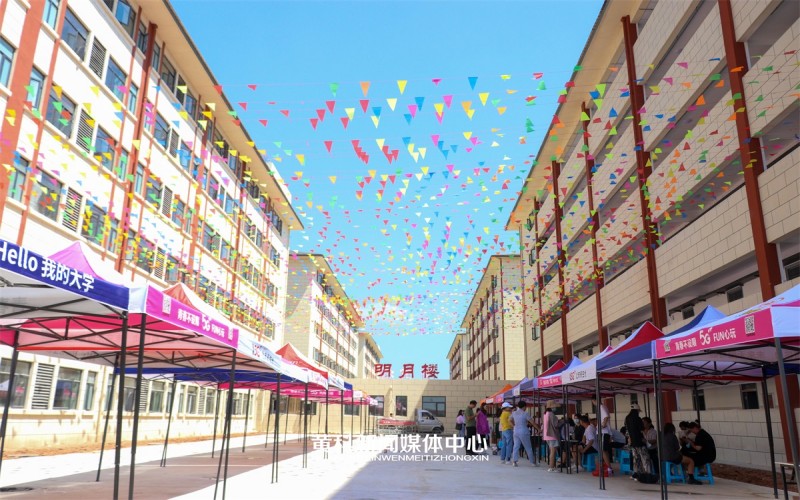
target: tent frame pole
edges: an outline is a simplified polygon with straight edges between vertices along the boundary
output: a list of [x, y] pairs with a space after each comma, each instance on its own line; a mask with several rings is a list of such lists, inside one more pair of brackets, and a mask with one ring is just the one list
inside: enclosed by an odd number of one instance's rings
[[[270, 421], [273, 409], [273, 403], [274, 395], [272, 391], [270, 391], [268, 402], [267, 420], [265, 430], [266, 428], [265, 435], [265, 450], [268, 446], [269, 442], [269, 435]], [[280, 376], [280, 374], [277, 375]]]
[[220, 404], [221, 394], [220, 388], [220, 384], [218, 381], [217, 388], [215, 394], [215, 410], [213, 430], [212, 445], [211, 458], [214, 458], [215, 454], [215, 446], [217, 433], [217, 429], [219, 417]]
[[329, 412], [329, 388], [326, 388], [325, 406], [325, 418], [325, 435], [327, 436], [329, 433], [329, 425], [328, 427], [329, 419], [328, 420]]
[[343, 440], [344, 436], [344, 389], [340, 389], [340, 443], [341, 453], [344, 454], [344, 444]]
[[783, 399], [789, 405], [790, 409], [786, 415], [790, 441], [790, 449], [792, 453], [792, 461], [795, 478], [800, 478], [800, 466], [799, 468], [800, 457], [798, 454], [798, 443], [797, 426], [794, 416], [794, 412], [789, 403], [791, 400], [789, 396], [787, 384], [787, 378], [782, 349], [782, 344], [780, 338], [776, 336], [775, 341], [776, 355], [778, 362], [779, 375], [781, 388]]
[[19, 348], [18, 350], [19, 340], [19, 330], [15, 330], [13, 350], [9, 375], [5, 405], [2, 416], [2, 422], [0, 425], [0, 471], [2, 467], [4, 450], [5, 446], [10, 407], [13, 398], [14, 384], [18, 362]]
[[280, 417], [279, 419], [280, 403], [281, 381], [281, 374], [277, 373], [277, 387], [276, 385], [277, 394], [275, 408], [276, 415], [274, 425], [272, 459], [272, 472], [271, 483], [275, 483], [278, 482], [279, 451], [280, 442], [279, 437]]
[[168, 446], [171, 427], [172, 417], [174, 409], [174, 405], [177, 392], [177, 378], [173, 377], [172, 388], [170, 396], [168, 417], [167, 428], [162, 454], [162, 458], [160, 463], [160, 467], [165, 467], [167, 462], [167, 452]]
[[289, 411], [289, 402], [287, 397], [287, 405], [285, 421], [284, 430], [284, 446], [287, 442], [288, 427]]
[[604, 462], [603, 453], [604, 443], [602, 419], [602, 412], [601, 410], [602, 404], [600, 388], [600, 382], [599, 377], [595, 377], [595, 386], [597, 406], [596, 409], [597, 431], [598, 441], [600, 449], [598, 453], [597, 462], [597, 469], [599, 472], [598, 477], [600, 486], [600, 490], [605, 490], [605, 483], [604, 479], [606, 466]]
[[767, 426], [768, 442], [770, 454], [771, 472], [772, 474], [774, 498], [778, 499], [778, 489], [777, 474], [775, 460], [775, 451], [771, 417], [767, 382], [765, 370], [762, 366], [762, 377], [761, 384], [762, 396], [765, 413], [765, 421]]
[[137, 358], [137, 371], [135, 387], [131, 448], [131, 460], [129, 474], [129, 481], [128, 496], [129, 500], [134, 499], [135, 466], [136, 460], [135, 460], [138, 442], [138, 433], [140, 412], [141, 400], [141, 392], [143, 375], [144, 353], [144, 349], [146, 330], [146, 318], [145, 314], [141, 314], [141, 322], [139, 334], [139, 342]]
[[350, 439], [351, 449], [353, 446], [353, 442], [354, 420], [354, 394], [355, 393], [351, 392], [351, 400], [350, 404], [351, 412], [351, 418], [350, 435]]
[[233, 400], [235, 381], [237, 355], [237, 351], [233, 349], [232, 363], [228, 383], [228, 397], [226, 403], [226, 418], [223, 427], [223, 439], [220, 454], [214, 492], [214, 499], [216, 499], [219, 485], [219, 478], [222, 467], [223, 457], [225, 464], [223, 476], [222, 498], [225, 499], [228, 468], [232, 422]]
[[307, 468], [307, 453], [308, 449], [307, 447], [308, 417], [307, 413], [308, 397], [308, 381], [305, 384], [305, 391], [303, 409], [303, 448], [302, 446], [303, 453], [302, 468]]
[[118, 374], [119, 353], [116, 356], [112, 373], [112, 378], [111, 387], [108, 396], [108, 401], [106, 406], [103, 435], [102, 434], [100, 454], [97, 473], [95, 482], [99, 482], [100, 479], [102, 463], [110, 418], [111, 409], [113, 405], [113, 396], [116, 385], [116, 381]]
[[247, 429], [250, 409], [251, 389], [248, 389], [247, 394], [247, 398], [245, 408], [244, 436], [243, 437], [242, 453], [244, 453], [246, 447]]
[[696, 418], [697, 422], [700, 422], [699, 396], [697, 385], [697, 380], [693, 380], [693, 388], [692, 392], [693, 402], [695, 408], [696, 414]]
[[127, 347], [128, 325], [128, 312], [122, 312], [122, 321], [119, 360], [120, 383], [118, 391], [115, 449], [114, 481], [113, 500], [119, 500], [121, 450], [123, 427], [123, 417], [125, 402], [125, 380], [124, 375], [126, 368]]
[[[653, 362], [653, 380], [655, 392], [656, 420], [657, 419], [656, 427], [657, 441], [657, 453], [658, 463], [654, 465], [658, 468], [659, 476], [663, 476], [663, 471], [660, 470], [662, 461], [663, 453], [662, 421], [664, 421], [663, 410], [661, 403], [662, 390], [661, 381], [661, 361], [656, 358]], [[667, 500], [668, 496], [668, 488], [666, 480], [660, 480], [660, 491], [662, 500]]]

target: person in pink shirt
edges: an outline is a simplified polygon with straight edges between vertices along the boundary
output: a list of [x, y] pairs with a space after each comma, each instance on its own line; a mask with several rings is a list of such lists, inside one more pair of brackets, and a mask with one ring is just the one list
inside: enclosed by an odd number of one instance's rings
[[549, 400], [546, 405], [546, 409], [543, 420], [543, 439], [548, 447], [549, 467], [548, 472], [555, 472], [559, 470], [555, 467], [556, 455], [559, 444], [559, 435], [557, 419], [552, 410], [560, 405], [554, 400]]

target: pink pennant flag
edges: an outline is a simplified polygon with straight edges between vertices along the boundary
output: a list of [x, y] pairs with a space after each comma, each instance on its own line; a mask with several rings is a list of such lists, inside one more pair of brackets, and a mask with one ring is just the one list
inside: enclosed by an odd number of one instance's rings
[[280, 110], [280, 113], [284, 115], [285, 117], [289, 118], [290, 111], [288, 110]]
[[313, 129], [316, 130], [317, 126], [319, 120], [316, 118], [312, 118], [309, 120]]
[[329, 140], [325, 140], [327, 141], [324, 141], [325, 146], [328, 152], [330, 153], [331, 151], [333, 141]]
[[258, 120], [265, 128], [268, 124], [268, 120], [264, 119], [260, 119]]
[[255, 84], [248, 84], [247, 87], [254, 91], [257, 89], [257, 85]]
[[247, 110], [247, 102], [238, 102], [239, 106], [245, 111]]
[[327, 102], [326, 100], [326, 105], [329, 112], [332, 114], [334, 113], [334, 109], [335, 107], [336, 101], [332, 100], [328, 100]]
[[440, 136], [438, 134], [434, 134], [432, 135], [431, 136], [432, 141], [434, 145], [434, 146], [438, 146], [438, 144]]
[[413, 119], [414, 118], [415, 118], [418, 108], [416, 104], [410, 104], [412, 105], [408, 105], [409, 112]]
[[434, 84], [434, 85], [438, 86], [442, 79], [440, 78], [433, 78], [432, 81]]
[[318, 109], [316, 111], [320, 122], [324, 120], [325, 110], [323, 109]]
[[446, 95], [442, 97], [447, 108], [450, 108], [452, 102], [453, 96], [451, 95]]
[[341, 117], [341, 121], [344, 129], [347, 129], [347, 127], [349, 123], [349, 118], [345, 116], [346, 117]]
[[369, 105], [369, 100], [367, 99], [363, 99], [359, 101], [362, 109], [365, 114]]

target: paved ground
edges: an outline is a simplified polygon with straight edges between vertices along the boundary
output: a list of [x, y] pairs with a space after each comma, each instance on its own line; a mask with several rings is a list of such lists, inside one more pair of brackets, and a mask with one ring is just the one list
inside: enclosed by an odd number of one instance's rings
[[[270, 485], [271, 446], [265, 450], [262, 435], [258, 441], [249, 437], [247, 451], [241, 454], [241, 439], [233, 439], [226, 499], [300, 498], [366, 499], [455, 498], [501, 497], [505, 499], [530, 498], [659, 498], [658, 485], [639, 484], [624, 476], [607, 477], [606, 490], [598, 490], [598, 479], [586, 473], [575, 474], [547, 473], [545, 469], [521, 462], [518, 468], [500, 464], [497, 456], [488, 456], [485, 461], [463, 462], [461, 452], [454, 454], [449, 450], [415, 455], [360, 451], [359, 441], [337, 445], [324, 456], [322, 449], [309, 453], [307, 468], [303, 468], [300, 444], [290, 439], [281, 456], [279, 482]], [[100, 483], [94, 483], [97, 453], [65, 456], [25, 458], [4, 461], [1, 484], [35, 488], [28, 492], [2, 494], [4, 498], [32, 498], [90, 499], [111, 497], [113, 471], [105, 469]], [[214, 498], [214, 481], [218, 462], [210, 457], [210, 441], [170, 446], [170, 458], [167, 468], [157, 467], [162, 450], [157, 446], [141, 448], [137, 465], [136, 498], [150, 499], [173, 498], [188, 500]], [[670, 496], [680, 499], [688, 495], [725, 499], [750, 498], [771, 498], [773, 490], [718, 478], [714, 486], [670, 485]], [[384, 450], [395, 438], [385, 437], [361, 447]], [[123, 499], [127, 490], [127, 466], [123, 470]], [[413, 461], [395, 461], [401, 456], [414, 456]], [[106, 466], [114, 464], [112, 455]], [[222, 498], [221, 484], [218, 497]]]

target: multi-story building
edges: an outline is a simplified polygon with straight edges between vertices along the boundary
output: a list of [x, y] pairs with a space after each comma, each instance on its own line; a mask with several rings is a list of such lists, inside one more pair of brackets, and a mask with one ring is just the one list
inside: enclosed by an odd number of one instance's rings
[[375, 365], [379, 364], [383, 356], [382, 351], [373, 337], [370, 333], [361, 331], [358, 335], [359, 339], [358, 350], [358, 361], [357, 376], [360, 378], [377, 378], [375, 370]]
[[[560, 101], [559, 107], [506, 227], [519, 232], [522, 250], [526, 331], [533, 332], [529, 345], [529, 375], [561, 358], [586, 357], [623, 338], [646, 319], [668, 332], [687, 323], [708, 304], [730, 314], [769, 298], [800, 282], [800, 185], [797, 131], [800, 127], [797, 96], [798, 4], [793, 0], [643, 1], [606, 2]], [[702, 407], [721, 411], [703, 417], [703, 424], [717, 439], [719, 461], [767, 467], [766, 445], [737, 450], [745, 440], [760, 439], [751, 428], [739, 423], [741, 412], [772, 404], [759, 398], [751, 384], [704, 391]], [[666, 402], [673, 421], [694, 417], [691, 395], [680, 393]], [[770, 382], [780, 412], [773, 413], [773, 423], [798, 404], [785, 401]], [[763, 410], [748, 412], [747, 418], [763, 422]], [[789, 394], [798, 394], [797, 376], [791, 376]]]
[[363, 322], [353, 302], [349, 299], [324, 256], [317, 254], [292, 254], [289, 264], [289, 285], [286, 312], [286, 340], [294, 345], [296, 349], [323, 369], [333, 372], [344, 378], [351, 379], [358, 377], [358, 364], [359, 328], [363, 328]]
[[[8, 174], [0, 179], [0, 236], [46, 255], [78, 239], [134, 283], [152, 282], [162, 287], [182, 281], [249, 335], [276, 347], [282, 345], [290, 230], [303, 228], [290, 203], [291, 198], [274, 166], [265, 161], [168, 1], [138, 2], [127, 0], [36, 1], [10, 0], [0, 8], [0, 110], [2, 114], [0, 160]], [[25, 356], [23, 389], [14, 400], [12, 418], [34, 420], [57, 409], [74, 419], [76, 436], [96, 425], [109, 371], [93, 365]], [[179, 400], [178, 414], [213, 414], [213, 391], [187, 385]], [[144, 414], [163, 415], [166, 410], [163, 382], [145, 383]], [[3, 355], [1, 372], [8, 369], [8, 357]], [[61, 440], [72, 431], [58, 427]], [[71, 398], [61, 397], [67, 387]], [[47, 441], [47, 432], [36, 431]]]
[[[466, 333], [466, 351], [459, 354], [466, 359], [466, 372], [460, 374], [461, 378], [472, 380], [476, 379], [491, 380], [523, 378], [526, 370], [524, 325], [522, 320], [521, 265], [518, 256], [504, 255], [494, 255], [489, 260], [460, 326]], [[448, 356], [452, 367], [454, 360]]]
[[465, 379], [468, 373], [467, 364], [468, 357], [464, 354], [468, 351], [468, 342], [466, 332], [458, 332], [455, 336], [447, 355], [450, 366], [450, 380], [461, 380]]

